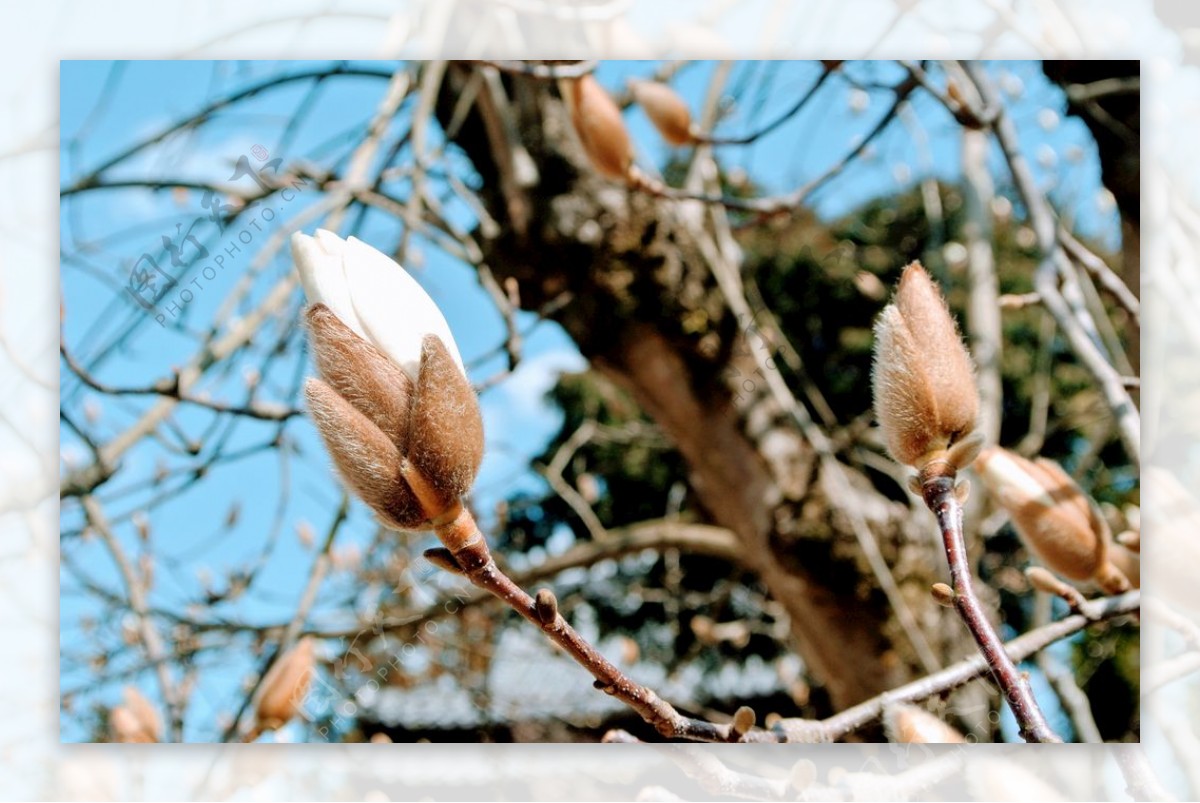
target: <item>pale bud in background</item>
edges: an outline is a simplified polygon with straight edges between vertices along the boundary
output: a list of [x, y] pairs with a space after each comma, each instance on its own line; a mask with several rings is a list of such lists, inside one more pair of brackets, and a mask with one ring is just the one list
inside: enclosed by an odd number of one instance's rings
[[665, 140], [673, 146], [682, 146], [695, 142], [690, 112], [684, 100], [668, 85], [654, 81], [632, 79], [629, 83], [633, 99], [643, 110]]
[[883, 718], [884, 727], [888, 740], [894, 743], [917, 743], [948, 744], [965, 743], [966, 739], [963, 734], [934, 715], [919, 707], [907, 704], [893, 704], [885, 708]]
[[1044, 458], [1031, 461], [1000, 447], [991, 447], [982, 452], [976, 462], [976, 470], [991, 493], [1010, 515], [1014, 526], [1023, 541], [1048, 568], [1063, 577], [1077, 582], [1094, 581], [1107, 593], [1118, 593], [1129, 589], [1129, 579], [1110, 561], [1111, 535], [1108, 526], [1094, 503], [1058, 464]]
[[615, 180], [626, 181], [630, 178], [633, 161], [633, 146], [619, 108], [605, 89], [590, 74], [577, 79], [563, 82], [560, 87], [570, 112], [572, 123], [588, 158], [594, 169], [603, 176]]
[[958, 469], [970, 461], [974, 451], [959, 445], [973, 443], [964, 439], [973, 432], [979, 404], [971, 360], [939, 289], [917, 261], [905, 268], [893, 299], [876, 321], [872, 378], [875, 411], [889, 452], [896, 461], [919, 469], [931, 460], [948, 455]]
[[299, 713], [310, 686], [315, 663], [313, 639], [304, 637], [274, 662], [261, 684], [261, 692], [255, 712], [255, 732], [279, 729]]
[[157, 709], [134, 687], [126, 686], [123, 693], [123, 702], [111, 710], [109, 716], [109, 728], [112, 741], [119, 743], [155, 743], [161, 740], [161, 722]]

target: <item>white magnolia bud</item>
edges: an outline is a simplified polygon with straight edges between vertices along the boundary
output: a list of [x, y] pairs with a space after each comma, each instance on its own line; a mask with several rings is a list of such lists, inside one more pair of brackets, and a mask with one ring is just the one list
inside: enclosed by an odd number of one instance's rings
[[306, 296], [311, 304], [324, 304], [351, 330], [386, 354], [414, 380], [418, 375], [424, 336], [433, 334], [440, 339], [461, 370], [463, 363], [451, 331], [442, 313], [429, 295], [404, 268], [381, 252], [354, 237], [344, 240], [331, 232], [319, 228], [314, 237], [297, 232], [291, 238], [292, 252]]
[[422, 529], [470, 489], [482, 459], [483, 433], [478, 403], [446, 321], [428, 294], [395, 262], [353, 237], [346, 241], [320, 229], [314, 238], [298, 233], [292, 237], [293, 255], [310, 303], [305, 313], [313, 360], [321, 379], [309, 379], [305, 389], [310, 414], [340, 475], [349, 487], [378, 514], [384, 524], [398, 530]]

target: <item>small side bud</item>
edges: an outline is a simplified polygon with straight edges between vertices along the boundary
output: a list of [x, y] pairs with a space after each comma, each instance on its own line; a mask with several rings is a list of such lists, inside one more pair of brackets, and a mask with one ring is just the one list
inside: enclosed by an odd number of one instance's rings
[[548, 626], [552, 625], [556, 622], [558, 615], [558, 603], [556, 597], [553, 592], [548, 589], [543, 588], [538, 591], [535, 597], [535, 611], [539, 620], [543, 625]]
[[883, 719], [884, 728], [889, 741], [896, 743], [916, 743], [949, 744], [965, 743], [966, 739], [960, 732], [937, 717], [921, 708], [907, 704], [893, 704], [885, 708]]
[[663, 83], [635, 79], [630, 81], [630, 89], [634, 100], [644, 111], [663, 138], [670, 144], [678, 147], [694, 142], [690, 111], [683, 99], [671, 88]]
[[571, 114], [571, 119], [587, 157], [595, 170], [607, 178], [620, 181], [628, 181], [633, 163], [633, 146], [619, 108], [605, 89], [590, 74], [567, 83], [565, 94]]
[[432, 564], [452, 574], [464, 574], [463, 570], [454, 557], [450, 550], [444, 547], [429, 548], [423, 552], [423, 557]]
[[953, 589], [948, 584], [942, 583], [935, 583], [931, 588], [931, 595], [938, 604], [944, 607], [954, 607], [955, 603], [956, 595]]
[[731, 726], [731, 734], [735, 739], [739, 739], [753, 729], [756, 723], [756, 715], [752, 708], [748, 706], [741, 706], [736, 711], [732, 719]]
[[156, 743], [161, 741], [162, 724], [157, 709], [134, 686], [126, 686], [123, 693], [123, 703], [113, 708], [109, 714], [109, 725], [111, 741], [119, 743]]
[[311, 684], [315, 663], [315, 652], [313, 640], [305, 636], [283, 655], [278, 658], [268, 671], [261, 684], [262, 691], [257, 704], [255, 727], [256, 732], [278, 729], [287, 723], [300, 711]]
[[1126, 530], [1117, 535], [1115, 539], [1117, 543], [1124, 547], [1131, 552], [1136, 554], [1140, 553], [1140, 532], [1133, 530]]
[[1054, 574], [1042, 567], [1032, 565], [1025, 570], [1026, 577], [1032, 587], [1037, 590], [1060, 598], [1066, 601], [1072, 610], [1079, 610], [1085, 600], [1079, 590], [1058, 578]]
[[970, 497], [971, 486], [969, 480], [964, 479], [957, 482], [954, 488], [954, 495], [960, 505], [965, 505]]

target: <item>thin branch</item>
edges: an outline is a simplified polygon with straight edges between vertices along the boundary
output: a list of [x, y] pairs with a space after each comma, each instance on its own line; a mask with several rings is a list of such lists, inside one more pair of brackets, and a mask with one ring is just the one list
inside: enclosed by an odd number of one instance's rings
[[1104, 290], [1109, 292], [1117, 301], [1133, 318], [1135, 323], [1140, 326], [1140, 301], [1112, 268], [1093, 252], [1087, 248], [1064, 228], [1059, 226], [1058, 235], [1059, 241], [1074, 261], [1088, 271]]
[[[879, 719], [887, 705], [908, 702], [918, 702], [950, 692], [990, 672], [990, 666], [981, 654], [975, 654], [941, 671], [916, 680], [863, 702], [823, 720], [783, 719], [773, 729], [783, 736], [785, 741], [806, 742], [828, 742], [835, 741]], [[1140, 610], [1140, 591], [1135, 590], [1121, 595], [1087, 601], [1084, 613], [1074, 614], [1026, 633], [1004, 645], [1005, 654], [1014, 662], [1020, 662], [1034, 655], [1054, 643], [1098, 622], [1136, 613]]]
[[208, 409], [220, 413], [227, 413], [265, 421], [285, 421], [302, 413], [302, 409], [276, 404], [251, 401], [243, 405], [233, 405], [185, 394], [180, 386], [180, 376], [177, 371], [172, 377], [160, 380], [150, 385], [121, 387], [106, 384], [95, 378], [70, 354], [63, 342], [60, 346], [60, 353], [69, 368], [87, 386], [100, 393], [113, 396], [132, 395], [156, 395]]
[[664, 737], [702, 741], [729, 741], [732, 724], [721, 725], [685, 716], [650, 689], [635, 682], [614, 665], [566, 622], [559, 612], [557, 601], [547, 589], [539, 590], [536, 601], [497, 566], [483, 536], [478, 530], [473, 517], [465, 507], [459, 506], [442, 516], [453, 519], [435, 527], [439, 538], [446, 545], [464, 576], [473, 584], [501, 600], [543, 632], [595, 678], [594, 686], [624, 703], [639, 714]]
[[112, 530], [98, 502], [89, 494], [81, 497], [82, 506], [89, 522], [99, 534], [111, 554], [126, 587], [130, 608], [136, 616], [141, 637], [149, 662], [155, 666], [161, 693], [168, 712], [169, 740], [181, 742], [183, 725], [182, 716], [182, 703], [168, 666], [167, 651], [161, 638], [150, 617], [145, 586]]
[[797, 114], [808, 104], [832, 73], [832, 69], [825, 69], [808, 90], [788, 109], [783, 112], [777, 117], [757, 130], [744, 135], [723, 137], [710, 134], [698, 135], [696, 140], [701, 143], [714, 146], [737, 145], [744, 145], [751, 144], [775, 130]]
[[922, 471], [922, 493], [927, 506], [936, 515], [950, 570], [954, 607], [969, 630], [1016, 719], [1023, 739], [1032, 742], [1062, 742], [1060, 738], [1050, 729], [1026, 679], [1019, 673], [989, 619], [974, 590], [963, 530], [963, 511], [955, 486], [954, 473], [928, 476]]
[[755, 198], [740, 198], [718, 194], [692, 192], [667, 186], [636, 171], [631, 178], [630, 187], [653, 196], [671, 200], [694, 201], [722, 206], [728, 209], [752, 213], [762, 217], [769, 217], [792, 212], [804, 204], [811, 195], [843, 171], [884, 131], [896, 116], [900, 108], [917, 85], [916, 79], [910, 78], [892, 89], [896, 95], [891, 106], [881, 117], [874, 127], [846, 154], [823, 173], [787, 195]]
[[1039, 189], [1027, 162], [1020, 150], [1014, 125], [996, 98], [996, 91], [978, 64], [966, 63], [964, 67], [985, 103], [998, 109], [991, 128], [1007, 162], [1015, 183], [1028, 211], [1029, 221], [1036, 234], [1041, 256], [1034, 283], [1043, 303], [1052, 315], [1082, 364], [1092, 374], [1116, 420], [1121, 439], [1130, 460], [1135, 466], [1140, 466], [1140, 417], [1120, 374], [1105, 358], [1071, 310], [1059, 289], [1060, 273], [1069, 268], [1069, 259], [1059, 242], [1058, 225], [1044, 196]]

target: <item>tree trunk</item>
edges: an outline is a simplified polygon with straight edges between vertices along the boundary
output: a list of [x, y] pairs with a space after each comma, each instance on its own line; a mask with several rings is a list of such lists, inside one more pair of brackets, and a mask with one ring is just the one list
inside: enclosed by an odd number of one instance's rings
[[[505, 83], [509, 99], [482, 92], [455, 137], [484, 180], [481, 195], [500, 232], [489, 238], [477, 231], [485, 261], [498, 278], [515, 277], [524, 309], [536, 310], [555, 300], [569, 299], [553, 313], [592, 364], [630, 392], [677, 446], [689, 465], [691, 485], [711, 521], [736, 533], [744, 543], [746, 559], [789, 615], [794, 644], [814, 680], [823, 685], [833, 708], [842, 709], [914, 677], [916, 656], [873, 577], [847, 521], [829, 505], [814, 452], [754, 374], [746, 337], [733, 319], [681, 221], [680, 203], [658, 199], [599, 179], [585, 165], [554, 84], [517, 77]], [[943, 577], [943, 562], [928, 519], [878, 492], [862, 474], [848, 467], [861, 509], [927, 637], [943, 660], [970, 649], [956, 623], [929, 600], [929, 585]], [[451, 66], [437, 111], [446, 124], [470, 76], [466, 68]], [[516, 130], [520, 141], [510, 141], [507, 132]]]

